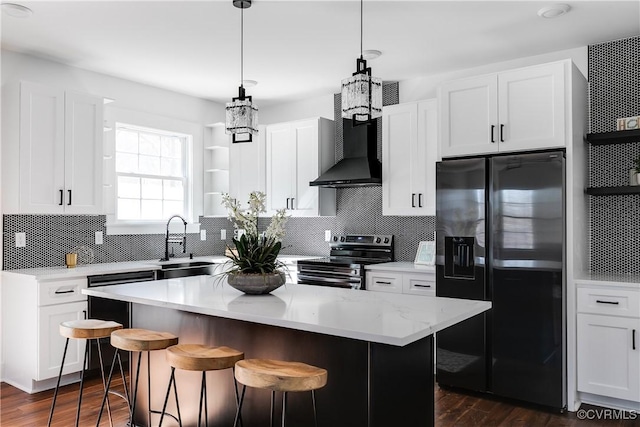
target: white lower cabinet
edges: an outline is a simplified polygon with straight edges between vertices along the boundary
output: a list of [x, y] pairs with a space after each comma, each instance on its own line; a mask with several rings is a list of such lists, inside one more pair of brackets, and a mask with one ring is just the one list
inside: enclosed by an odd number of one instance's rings
[[409, 262], [393, 262], [367, 266], [366, 277], [366, 289], [370, 291], [410, 294], [416, 295], [435, 296], [436, 281], [435, 280], [435, 271], [434, 267], [417, 266]]
[[[87, 301], [53, 305], [38, 308], [38, 360], [36, 380], [42, 380], [55, 377], [59, 374], [60, 365], [65, 345], [65, 338], [60, 335], [59, 326], [61, 322], [73, 320], [80, 320], [85, 318], [87, 309]], [[69, 339], [63, 374], [67, 374], [81, 371], [85, 348], [86, 340]]]
[[[2, 380], [28, 393], [34, 393], [54, 387], [58, 376], [66, 338], [60, 335], [59, 326], [61, 322], [85, 318], [87, 309], [87, 297], [80, 292], [86, 287], [87, 277], [76, 277], [67, 279], [39, 281], [33, 276], [2, 271], [2, 295], [2, 335], [1, 333], [3, 358]], [[63, 375], [81, 372], [85, 348], [85, 340], [70, 339], [64, 366]], [[63, 383], [77, 380], [77, 377], [67, 377]]]
[[579, 392], [611, 398], [640, 403], [640, 305], [637, 290], [628, 290], [593, 288], [578, 288], [577, 341], [577, 388]]

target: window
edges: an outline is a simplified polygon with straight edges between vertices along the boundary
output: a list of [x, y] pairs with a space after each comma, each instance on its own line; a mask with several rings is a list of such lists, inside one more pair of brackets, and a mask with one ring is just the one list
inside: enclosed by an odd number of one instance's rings
[[115, 156], [116, 183], [116, 221], [158, 221], [165, 220], [175, 214], [189, 218], [189, 184], [190, 174], [188, 164], [191, 136], [162, 130], [144, 128], [119, 123], [116, 127]]

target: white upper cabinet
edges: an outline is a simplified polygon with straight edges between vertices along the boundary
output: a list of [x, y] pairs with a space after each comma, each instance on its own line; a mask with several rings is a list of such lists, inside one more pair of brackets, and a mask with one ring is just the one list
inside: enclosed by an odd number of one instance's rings
[[570, 61], [566, 60], [472, 78], [448, 82], [441, 85], [439, 94], [441, 117], [441, 156], [446, 157], [564, 147], [566, 142], [565, 118], [567, 105], [565, 81], [570, 69]]
[[265, 170], [265, 160], [264, 146], [265, 130], [263, 126], [260, 126], [259, 135], [253, 137], [253, 141], [246, 143], [231, 143], [229, 153], [229, 193], [231, 197], [237, 199], [243, 208], [248, 208], [247, 204], [250, 192], [257, 191], [264, 192]]
[[334, 127], [333, 121], [323, 118], [315, 118], [306, 120], [275, 124], [266, 126], [266, 178], [267, 212], [272, 213], [278, 209], [286, 208], [290, 216], [327, 216], [336, 215], [335, 189], [310, 186], [309, 183], [334, 164], [335, 160]]
[[435, 99], [383, 107], [382, 123], [383, 135], [382, 140], [383, 200], [382, 215], [435, 215], [435, 165], [438, 160], [437, 103]]
[[33, 83], [21, 82], [20, 98], [20, 213], [55, 213], [91, 214], [102, 213], [102, 176], [103, 98], [84, 94], [68, 92]]

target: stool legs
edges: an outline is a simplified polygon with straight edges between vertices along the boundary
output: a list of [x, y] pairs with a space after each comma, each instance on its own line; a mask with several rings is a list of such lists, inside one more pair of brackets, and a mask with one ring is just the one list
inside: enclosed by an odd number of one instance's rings
[[179, 404], [178, 399], [177, 388], [175, 380], [175, 367], [171, 367], [171, 374], [169, 383], [165, 397], [161, 416], [158, 427], [161, 427], [164, 418], [169, 397], [172, 384], [173, 384], [174, 388], [175, 397], [178, 416], [178, 422], [180, 427], [182, 427], [181, 417]]
[[[237, 426], [239, 419], [241, 423], [240, 415], [246, 389], [246, 385], [243, 385], [242, 392], [238, 403], [236, 415], [234, 421], [233, 427]], [[271, 394], [270, 417], [270, 427], [274, 427], [275, 411], [275, 390], [271, 390]], [[283, 392], [282, 405], [282, 427], [285, 427], [286, 413], [286, 406], [287, 396], [288, 392]], [[313, 407], [314, 423], [315, 427], [318, 427], [317, 416], [316, 404], [315, 395], [315, 390], [311, 390], [312, 401]]]
[[[99, 359], [100, 367], [100, 372], [104, 390], [105, 390], [105, 394], [107, 392], [106, 383], [105, 373], [103, 367], [103, 361], [101, 347], [100, 343], [100, 339], [97, 339], [97, 343]], [[108, 399], [106, 400], [107, 408], [109, 419], [109, 423], [111, 427], [113, 427], [112, 415], [111, 414], [110, 407], [110, 403]]]
[[50, 411], [47, 427], [50, 427], [54, 411], [56, 401], [63, 369], [69, 342], [69, 338], [66, 338], [65, 346], [64, 350], [60, 369], [54, 394]]
[[[113, 372], [115, 367], [116, 361], [117, 359], [119, 367], [123, 384], [125, 395], [126, 402], [130, 402], [128, 389], [120, 356], [118, 348], [116, 350], [112, 362], [108, 377], [107, 382], [104, 386], [104, 392], [96, 424], [96, 427], [98, 427], [100, 423], [106, 401], [109, 414], [110, 422], [111, 424], [111, 416], [109, 406], [108, 394], [113, 376]], [[133, 414], [129, 405], [131, 425], [133, 426]]]
[[[90, 340], [88, 338], [85, 342], [85, 349], [80, 380], [80, 385], [77, 403], [75, 427], [79, 426], [79, 422], [84, 383], [84, 379], [90, 344]], [[53, 398], [47, 425], [49, 427], [51, 424], [55, 408], [57, 397], [59, 390], [61, 378], [63, 371], [69, 342], [69, 338], [66, 338], [61, 365]], [[97, 341], [101, 375], [102, 379], [103, 387], [105, 387], [104, 367], [101, 350], [100, 340], [98, 337]], [[110, 425], [113, 425], [109, 403], [107, 400], [107, 409], [108, 409]]]

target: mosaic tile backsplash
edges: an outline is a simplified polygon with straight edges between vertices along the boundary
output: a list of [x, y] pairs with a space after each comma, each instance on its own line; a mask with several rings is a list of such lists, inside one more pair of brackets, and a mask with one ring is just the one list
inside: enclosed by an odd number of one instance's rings
[[[64, 266], [64, 254], [81, 245], [93, 252], [93, 263], [158, 259], [164, 255], [164, 234], [150, 235], [107, 235], [105, 227], [106, 217], [102, 215], [4, 215], [3, 240], [3, 270], [55, 266]], [[419, 242], [423, 240], [432, 240], [435, 227], [435, 217], [406, 217], [382, 216], [382, 187], [337, 189], [337, 213], [335, 217], [290, 218], [286, 227], [287, 233], [283, 242], [282, 254], [327, 256], [329, 252], [329, 244], [324, 241], [324, 230], [330, 230], [334, 233], [391, 234], [395, 236], [395, 259], [401, 261], [413, 261]], [[221, 229], [226, 229], [230, 239], [232, 224], [225, 218], [200, 217], [201, 228], [207, 231], [207, 241], [201, 241], [198, 234], [187, 234], [187, 254], [181, 254], [179, 245], [175, 247], [175, 257], [207, 255], [224, 254], [225, 242], [219, 239]], [[339, 107], [341, 103], [340, 93], [334, 96], [334, 105], [336, 124], [336, 157], [341, 160], [343, 151], [342, 126]], [[383, 104], [389, 105], [398, 103], [398, 82], [383, 85]], [[23, 248], [15, 248], [14, 236], [16, 232], [26, 232], [27, 246]], [[95, 231], [104, 231], [104, 241], [103, 245], [94, 245]], [[269, 219], [260, 219], [258, 228], [265, 229]], [[378, 134], [381, 139], [381, 120], [378, 119]], [[378, 157], [381, 158], [381, 140], [378, 144]]]
[[[615, 131], [617, 118], [640, 115], [640, 36], [588, 46], [589, 78], [589, 127], [591, 133]], [[601, 273], [640, 273], [640, 195], [618, 195], [614, 196], [590, 196], [590, 261], [591, 271]], [[640, 153], [640, 141], [631, 143], [593, 146], [589, 146], [589, 186], [621, 186], [629, 184], [629, 170], [632, 166], [632, 162]]]

